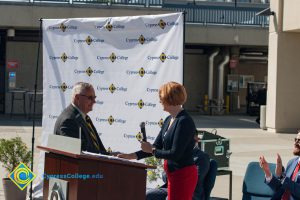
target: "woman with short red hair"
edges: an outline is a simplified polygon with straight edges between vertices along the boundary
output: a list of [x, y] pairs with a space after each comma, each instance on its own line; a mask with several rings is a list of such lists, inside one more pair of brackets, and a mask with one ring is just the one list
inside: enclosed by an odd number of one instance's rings
[[196, 128], [192, 119], [186, 111], [181, 106], [186, 102], [187, 96], [184, 86], [175, 82], [168, 82], [160, 87], [159, 92], [160, 103], [162, 104], [164, 111], [171, 113], [165, 120], [160, 132], [153, 145], [147, 142], [142, 142], [141, 145], [142, 150], [131, 154], [120, 154], [119, 157], [129, 159], [141, 159], [147, 157], [153, 156], [164, 159], [164, 170], [166, 171], [168, 179], [168, 200], [192, 200], [193, 193], [197, 184], [198, 174], [193, 158], [194, 138], [193, 138], [196, 132]]

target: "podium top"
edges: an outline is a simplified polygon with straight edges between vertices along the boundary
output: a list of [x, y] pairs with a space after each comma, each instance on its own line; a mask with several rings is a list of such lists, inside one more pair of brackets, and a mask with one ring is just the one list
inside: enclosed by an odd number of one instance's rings
[[106, 162], [123, 165], [141, 168], [147, 169], [156, 169], [156, 166], [145, 165], [145, 164], [134, 161], [124, 159], [111, 156], [101, 155], [92, 153], [82, 154], [75, 154], [54, 149], [47, 147], [41, 146], [37, 146], [38, 149], [51, 153], [55, 154], [69, 157], [77, 159], [90, 160], [92, 160]]

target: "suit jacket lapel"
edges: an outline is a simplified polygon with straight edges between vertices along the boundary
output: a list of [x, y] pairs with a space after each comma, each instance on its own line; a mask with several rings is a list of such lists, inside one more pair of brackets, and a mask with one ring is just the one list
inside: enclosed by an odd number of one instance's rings
[[298, 164], [298, 159], [299, 158], [295, 159], [292, 163], [290, 168], [287, 172], [286, 176], [292, 178], [292, 176], [297, 164]]

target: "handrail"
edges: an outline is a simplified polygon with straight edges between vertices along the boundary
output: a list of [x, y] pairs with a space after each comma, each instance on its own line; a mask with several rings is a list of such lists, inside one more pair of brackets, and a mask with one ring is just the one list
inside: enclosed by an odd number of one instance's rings
[[248, 25], [266, 27], [269, 25], [269, 17], [265, 16], [256, 16], [256, 13], [262, 10], [262, 8], [244, 7], [212, 6], [203, 6], [191, 4], [184, 5], [172, 4], [164, 4], [163, 7], [175, 11], [186, 12], [186, 22], [196, 23], [200, 23], [205, 25], [210, 24], [215, 24], [238, 25]]
[[0, 0], [0, 4], [12, 4], [16, 5], [19, 3], [25, 4], [27, 3], [31, 5], [34, 4], [43, 3], [44, 6], [48, 3], [66, 4], [87, 5], [93, 4], [94, 5], [110, 6], [119, 5], [129, 6], [152, 7], [159, 7], [163, 9], [173, 11], [186, 13], [186, 22], [191, 23], [196, 23], [206, 25], [210, 24], [225, 25], [240, 25], [264, 27], [269, 27], [269, 16], [257, 16], [255, 14], [269, 6], [268, 4], [240, 3], [236, 6], [231, 2], [211, 2], [207, 1], [206, 4], [202, 1], [200, 2], [187, 0], [183, 1], [177, 0]]

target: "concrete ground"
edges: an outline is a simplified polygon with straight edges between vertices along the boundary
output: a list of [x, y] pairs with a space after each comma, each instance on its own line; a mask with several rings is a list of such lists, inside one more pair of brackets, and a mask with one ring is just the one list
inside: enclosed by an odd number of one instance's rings
[[[230, 168], [233, 172], [233, 200], [242, 200], [242, 184], [247, 165], [250, 161], [257, 161], [260, 155], [265, 155], [268, 161], [275, 162], [276, 153], [280, 153], [284, 164], [292, 157], [293, 141], [295, 134], [277, 134], [261, 130], [255, 122], [255, 117], [246, 116], [213, 116], [197, 115], [196, 113], [192, 115], [198, 128], [209, 131], [216, 127], [218, 135], [230, 139], [230, 146], [232, 153], [230, 160]], [[19, 135], [27, 145], [31, 148], [32, 128], [32, 122], [19, 116], [10, 119], [9, 116], [0, 116], [0, 138], [11, 138]], [[217, 177], [215, 186], [212, 192], [212, 197], [219, 197], [228, 198], [229, 193], [228, 189], [229, 185], [229, 176], [221, 176]], [[42, 128], [41, 127], [41, 120], [37, 120], [35, 132], [36, 140], [35, 144], [39, 145]], [[2, 179], [6, 174], [3, 168], [0, 166], [0, 200], [4, 199]], [[35, 147], [34, 172], [36, 172], [39, 152]]]

